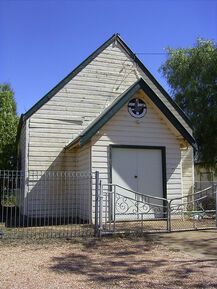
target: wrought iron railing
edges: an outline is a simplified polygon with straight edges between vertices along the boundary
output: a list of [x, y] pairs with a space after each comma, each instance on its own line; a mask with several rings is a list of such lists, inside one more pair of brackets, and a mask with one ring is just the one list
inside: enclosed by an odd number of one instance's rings
[[170, 200], [141, 193], [128, 189], [116, 184], [99, 184], [98, 212], [100, 221], [98, 225], [99, 231], [104, 233], [115, 232], [136, 232], [171, 231], [186, 230], [210, 228], [217, 228], [216, 217], [216, 186], [211, 186], [192, 194], [171, 199]]
[[148, 231], [157, 230], [167, 230], [168, 207], [168, 203], [167, 199], [153, 196], [151, 195], [143, 194], [116, 184], [103, 184], [101, 190], [102, 190], [101, 195], [101, 205], [104, 209], [102, 218], [103, 222], [103, 229], [109, 231], [121, 231], [125, 229], [132, 231], [139, 230], [142, 228]]

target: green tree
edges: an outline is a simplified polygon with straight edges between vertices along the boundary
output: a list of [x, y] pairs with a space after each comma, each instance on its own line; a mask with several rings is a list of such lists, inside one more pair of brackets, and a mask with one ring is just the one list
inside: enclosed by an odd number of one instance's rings
[[14, 98], [14, 93], [11, 88], [9, 84], [0, 84], [0, 170], [8, 169], [6, 170], [16, 169], [16, 158], [17, 152], [16, 139], [18, 120], [16, 109], [16, 104]]
[[192, 124], [194, 136], [196, 140], [198, 149], [195, 155], [197, 160], [204, 163], [208, 167], [216, 169], [217, 153], [217, 47], [215, 41], [201, 39], [197, 39], [196, 44], [191, 48], [177, 49], [167, 48], [168, 57], [165, 63], [160, 68], [160, 72], [166, 77], [167, 81], [171, 88], [172, 95], [178, 104], [188, 116]]

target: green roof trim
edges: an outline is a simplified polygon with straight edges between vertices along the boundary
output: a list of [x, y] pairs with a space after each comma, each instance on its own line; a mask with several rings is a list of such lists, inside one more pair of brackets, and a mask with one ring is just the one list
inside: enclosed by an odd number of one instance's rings
[[118, 43], [120, 44], [129, 55], [132, 59], [133, 58], [140, 68], [148, 77], [154, 84], [164, 96], [170, 103], [179, 114], [185, 121], [189, 126], [191, 129], [192, 127], [192, 125], [190, 120], [184, 112], [178, 105], [170, 96], [155, 78], [145, 66], [133, 52], [119, 36], [117, 36]]
[[148, 77], [165, 97], [191, 128], [191, 124], [190, 121], [183, 111], [182, 110], [175, 102], [158, 82], [154, 77], [144, 65], [132, 51], [121, 38], [118, 33], [112, 35], [109, 39], [98, 48], [78, 66], [61, 81], [43, 97], [31, 108], [24, 114], [23, 113], [22, 122], [29, 118], [33, 113], [34, 113], [44, 104], [50, 99], [61, 89], [74, 77], [94, 59], [105, 49], [112, 43], [116, 41], [138, 65], [140, 68]]
[[52, 89], [24, 114], [22, 114], [20, 118], [19, 129], [17, 135], [17, 140], [19, 140], [22, 127], [24, 122], [30, 117], [41, 107], [59, 91], [84, 68], [93, 60], [105, 49], [111, 44], [115, 41], [119, 44], [130, 57], [137, 63], [140, 68], [148, 77], [155, 85], [164, 96], [189, 126], [191, 129], [192, 127], [190, 121], [182, 110], [168, 94], [144, 65], [120, 37], [118, 33], [114, 34], [88, 57], [70, 73], [62, 80]]
[[172, 124], [189, 143], [195, 148], [195, 140], [191, 135], [171, 112], [166, 106], [159, 98], [156, 94], [148, 85], [142, 78], [137, 81], [128, 89], [122, 94], [108, 107], [81, 133], [78, 137], [65, 147], [65, 150], [73, 146], [78, 143], [82, 146], [88, 142], [97, 132], [104, 125], [130, 100], [136, 92], [142, 89], [145, 93], [166, 117]]
[[23, 115], [23, 122], [27, 119], [34, 113], [44, 104], [50, 99], [60, 90], [74, 77], [84, 68], [95, 58], [105, 49], [118, 38], [118, 34], [114, 34], [104, 43], [97, 49], [79, 65], [70, 73], [62, 80], [52, 89], [43, 97]]

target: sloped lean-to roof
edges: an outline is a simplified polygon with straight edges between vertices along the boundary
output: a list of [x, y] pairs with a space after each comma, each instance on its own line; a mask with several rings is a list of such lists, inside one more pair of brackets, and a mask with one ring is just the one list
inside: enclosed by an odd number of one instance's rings
[[111, 37], [103, 44], [97, 49], [87, 58], [78, 66], [62, 80], [51, 90], [43, 97], [31, 108], [24, 114], [21, 115], [20, 122], [19, 126], [22, 127], [23, 122], [24, 122], [50, 99], [59, 91], [71, 80], [84, 68], [93, 60], [105, 49], [111, 44], [115, 41], [119, 44], [130, 57], [137, 63], [140, 68], [154, 84], [174, 108], [191, 128], [191, 123], [185, 114], [177, 104], [173, 100], [164, 89], [157, 81], [144, 65], [120, 37], [119, 34], [115, 34]]
[[116, 98], [114, 102], [103, 111], [103, 113], [98, 116], [80, 135], [65, 147], [66, 150], [78, 144], [82, 146], [88, 142], [102, 126], [106, 124], [110, 120], [114, 114], [120, 110], [133, 96], [136, 92], [142, 89], [144, 92], [159, 109], [166, 117], [170, 122], [189, 143], [193, 146], [195, 146], [195, 140], [166, 106], [160, 99], [153, 90], [149, 87], [145, 81], [141, 78], [133, 84], [133, 85], [117, 98]]

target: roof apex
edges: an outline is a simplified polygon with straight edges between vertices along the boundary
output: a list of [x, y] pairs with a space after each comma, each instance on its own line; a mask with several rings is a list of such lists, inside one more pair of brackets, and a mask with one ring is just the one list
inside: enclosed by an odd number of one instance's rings
[[46, 94], [36, 103], [25, 113], [23, 115], [23, 122], [27, 119], [34, 113], [44, 104], [50, 99], [61, 89], [72, 79], [97, 56], [112, 43], [117, 39], [121, 40], [119, 34], [117, 33], [115, 34], [114, 34], [90, 55], [73, 70], [63, 79], [54, 87]]
[[[144, 65], [121, 38], [119, 33], [115, 33], [80, 64], [53, 88], [43, 97], [25, 113], [22, 116], [20, 123], [20, 128], [21, 128], [24, 122], [41, 107], [50, 99], [61, 89], [74, 77], [85, 67], [106, 48], [115, 41], [119, 42], [118, 43], [124, 50], [137, 64], [140, 68], [147, 76], [159, 90], [170, 103], [179, 114], [191, 128], [191, 124], [188, 118], [185, 114], [181, 109], [173, 100]], [[18, 138], [19, 140], [20, 130], [22, 129], [19, 129], [18, 134]]]
[[140, 68], [149, 78], [156, 86], [165, 97], [190, 127], [191, 127], [191, 125], [190, 121], [183, 111], [182, 110], [172, 99], [164, 89], [144, 65], [132, 51], [122, 39], [119, 33], [115, 33], [99, 47], [79, 65], [62, 80], [43, 97], [25, 113], [23, 115], [23, 122], [27, 119], [34, 113], [44, 104], [50, 99], [62, 88], [75, 76], [106, 48], [112, 43], [115, 41], [117, 41], [130, 57], [137, 63]]

